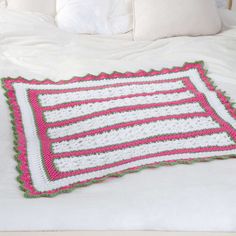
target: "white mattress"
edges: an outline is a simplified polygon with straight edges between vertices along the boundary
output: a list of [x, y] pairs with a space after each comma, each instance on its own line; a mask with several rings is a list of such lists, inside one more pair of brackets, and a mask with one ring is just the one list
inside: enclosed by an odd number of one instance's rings
[[[214, 231], [236, 231], [236, 159], [170, 167], [163, 167], [156, 169], [146, 170], [139, 173], [127, 175], [121, 178], [114, 178], [92, 186], [78, 189], [68, 194], [63, 194], [51, 199], [44, 198], [38, 199], [25, 199], [15, 179], [17, 175], [13, 149], [13, 138], [10, 122], [9, 112], [1, 88], [0, 93], [0, 231], [7, 230], [147, 230]], [[129, 35], [107, 38], [92, 36], [82, 36], [65, 33], [57, 29], [50, 20], [44, 17], [37, 15], [0, 10], [0, 77], [12, 77], [23, 76], [29, 79], [35, 78], [39, 79], [50, 78], [55, 80], [68, 79], [76, 75], [84, 75], [88, 73], [97, 74], [101, 72], [111, 73], [115, 70], [120, 72], [156, 69], [181, 65], [185, 62], [204, 60], [209, 71], [209, 76], [236, 101], [236, 14], [228, 12], [221, 12], [228, 27], [220, 34], [215, 36], [190, 38], [184, 37], [165, 39], [153, 42], [133, 42]]]

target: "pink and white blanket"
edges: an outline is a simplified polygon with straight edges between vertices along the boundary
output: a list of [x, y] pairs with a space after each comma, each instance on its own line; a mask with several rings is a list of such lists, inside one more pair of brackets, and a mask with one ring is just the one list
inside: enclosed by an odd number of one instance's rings
[[77, 77], [67, 81], [54, 82], [47, 80], [42, 82], [34, 80], [30, 81], [20, 78], [16, 79], [6, 78], [3, 82], [12, 112], [16, 144], [18, 167], [20, 174], [18, 179], [27, 197], [53, 196], [62, 192], [67, 192], [76, 187], [84, 186], [101, 181], [109, 177], [113, 177], [140, 170], [144, 168], [217, 159], [227, 158], [236, 156], [236, 115], [233, 107], [221, 91], [215, 88], [207, 77], [202, 63], [188, 63], [182, 67], [146, 72], [102, 74], [98, 76], [89, 75], [82, 78]]

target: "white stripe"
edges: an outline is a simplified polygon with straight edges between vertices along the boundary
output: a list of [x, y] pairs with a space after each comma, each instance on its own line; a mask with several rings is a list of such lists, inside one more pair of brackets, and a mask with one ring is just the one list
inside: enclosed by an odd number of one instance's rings
[[62, 153], [83, 150], [102, 147], [124, 143], [147, 138], [161, 135], [183, 133], [195, 131], [202, 130], [209, 128], [220, 128], [219, 124], [214, 121], [211, 117], [196, 117], [194, 118], [182, 119], [164, 120], [132, 127], [123, 128], [118, 130], [114, 130], [91, 136], [87, 136], [82, 138], [74, 139], [67, 141], [57, 142], [52, 144], [52, 148], [54, 153]]
[[86, 120], [74, 123], [70, 125], [63, 126], [61, 127], [49, 128], [47, 132], [49, 137], [53, 139], [64, 137], [87, 131], [114, 125], [131, 121], [140, 120], [157, 117], [161, 117], [170, 115], [189, 114], [197, 112], [204, 112], [204, 110], [199, 103], [187, 103], [185, 104], [169, 106], [157, 107], [134, 111], [130, 111], [119, 113], [110, 114], [105, 116], [100, 116], [96, 117]]
[[184, 88], [185, 86], [182, 81], [178, 81], [176, 82], [172, 82], [157, 84], [130, 85], [128, 86], [114, 87], [95, 90], [82, 91], [74, 92], [65, 92], [57, 94], [49, 94], [39, 95], [39, 99], [41, 106], [46, 107], [46, 106], [50, 106], [67, 103], [79, 101], [89, 100], [92, 99], [101, 99], [111, 97], [111, 98], [116, 97], [129, 95], [133, 94], [144, 93], [150, 93], [160, 91], [169, 91]]
[[[141, 155], [143, 156], [162, 152], [167, 151], [184, 149], [193, 148], [197, 148], [217, 146], [219, 147], [226, 146], [234, 144], [232, 140], [228, 137], [227, 133], [220, 133], [218, 134], [208, 135], [195, 137], [186, 139], [182, 139], [169, 141], [152, 143], [128, 148], [126, 149], [114, 151], [113, 152], [101, 153], [94, 155], [75, 157], [57, 159], [53, 160], [56, 167], [60, 172], [74, 171], [80, 169], [92, 168], [97, 166], [101, 166], [112, 163], [137, 157]], [[170, 160], [169, 155], [167, 156], [158, 157], [156, 161]], [[148, 164], [154, 161], [149, 159], [145, 159], [141, 161], [143, 165]], [[181, 154], [179, 158], [184, 158], [184, 156], [192, 154]], [[201, 157], [198, 153], [197, 157]], [[134, 166], [138, 164], [133, 164]]]
[[62, 121], [82, 116], [91, 114], [92, 113], [114, 108], [119, 107], [123, 107], [135, 105], [142, 105], [156, 103], [160, 103], [177, 101], [190, 98], [193, 98], [195, 95], [189, 91], [185, 91], [187, 92], [168, 94], [161, 94], [149, 96], [145, 96], [122, 99], [113, 100], [104, 102], [87, 104], [76, 106], [66, 108], [62, 108], [57, 110], [47, 111], [44, 112], [44, 115], [46, 122], [53, 122]]

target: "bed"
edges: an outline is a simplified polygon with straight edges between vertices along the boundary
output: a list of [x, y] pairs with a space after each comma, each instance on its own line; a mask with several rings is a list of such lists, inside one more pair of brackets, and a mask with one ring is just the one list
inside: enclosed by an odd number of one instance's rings
[[[236, 232], [236, 159], [189, 165], [183, 165], [148, 170], [120, 178], [110, 179], [101, 184], [97, 184], [86, 188], [77, 189], [71, 193], [60, 195], [55, 198], [24, 199], [16, 181], [17, 173], [15, 169], [16, 164], [14, 159], [13, 142], [9, 111], [5, 101], [3, 88], [0, 92], [0, 223], [0, 231], [56, 231], [111, 230], [154, 230], [159, 231]], [[96, 75], [102, 72], [109, 73], [116, 71], [122, 72], [154, 69], [158, 70], [165, 67], [180, 66], [187, 62], [203, 60], [208, 69], [209, 77], [236, 102], [236, 13], [225, 10], [220, 11], [224, 22], [224, 31], [218, 35], [201, 37], [178, 37], [149, 42], [133, 42], [130, 33], [120, 36], [90, 36], [67, 33], [56, 28], [51, 18], [39, 14], [21, 13], [0, 8], [0, 77], [22, 77], [41, 80], [49, 78], [55, 81], [69, 79], [75, 76], [83, 76], [89, 73]]]

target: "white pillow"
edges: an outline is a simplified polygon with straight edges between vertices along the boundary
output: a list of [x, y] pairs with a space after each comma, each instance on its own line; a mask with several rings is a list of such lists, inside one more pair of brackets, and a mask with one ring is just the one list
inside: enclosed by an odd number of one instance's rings
[[154, 40], [167, 37], [178, 36], [187, 36], [210, 35], [218, 33], [222, 27], [221, 21], [216, 4], [215, 0], [134, 0], [134, 40]]
[[9, 9], [26, 11], [35, 12], [36, 12], [48, 15], [55, 16], [56, 12], [56, 0], [7, 0], [7, 6]]
[[102, 34], [106, 35], [126, 33], [132, 29], [132, 4], [131, 0], [57, 0], [57, 13], [56, 20], [58, 27], [64, 30], [75, 33], [88, 34]]
[[6, 0], [0, 0], [0, 8], [5, 8], [6, 6]]

